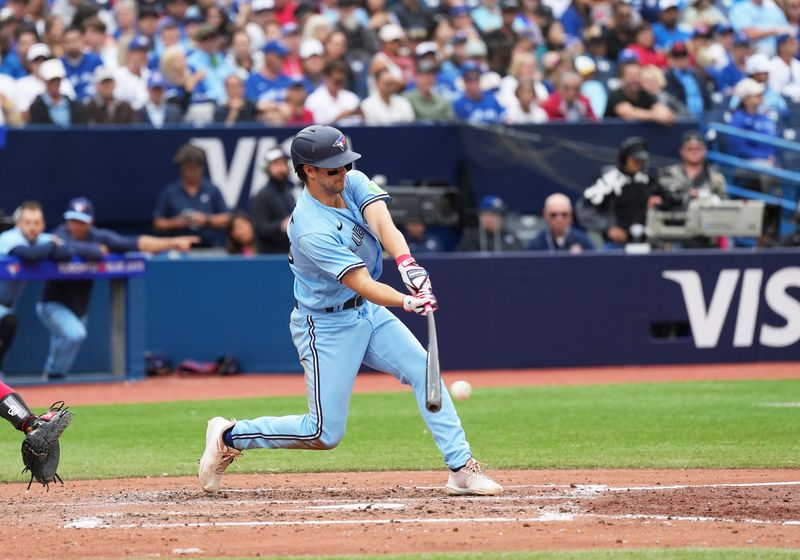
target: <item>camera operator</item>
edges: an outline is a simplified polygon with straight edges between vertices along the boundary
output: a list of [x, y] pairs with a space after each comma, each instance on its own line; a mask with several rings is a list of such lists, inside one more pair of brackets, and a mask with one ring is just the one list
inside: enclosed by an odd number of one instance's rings
[[661, 208], [671, 210], [686, 210], [691, 199], [698, 199], [721, 200], [727, 198], [727, 187], [725, 177], [713, 166], [706, 161], [707, 147], [702, 135], [699, 131], [687, 131], [682, 138], [680, 148], [681, 163], [671, 165], [661, 168], [658, 172], [658, 184], [663, 191], [664, 203]]

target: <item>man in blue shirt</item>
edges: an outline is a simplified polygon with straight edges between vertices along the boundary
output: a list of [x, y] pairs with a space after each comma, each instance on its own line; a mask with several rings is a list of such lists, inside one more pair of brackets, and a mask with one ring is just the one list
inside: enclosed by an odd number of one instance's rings
[[234, 67], [229, 63], [220, 49], [222, 42], [222, 38], [214, 24], [207, 23], [202, 25], [195, 34], [197, 48], [188, 55], [187, 62], [192, 69], [205, 71], [205, 77], [203, 81], [208, 97], [218, 103], [225, 99], [225, 92], [224, 83], [226, 78], [235, 71]]
[[732, 5], [729, 15], [731, 26], [738, 32], [743, 32], [754, 44], [756, 51], [771, 56], [776, 53], [776, 36], [786, 33], [795, 34], [794, 29], [789, 25], [784, 13], [778, 5], [771, 0], [742, 0]]
[[[74, 362], [87, 334], [86, 329], [93, 280], [51, 281], [45, 283], [40, 301], [36, 306], [37, 315], [50, 333], [49, 353], [43, 371], [51, 381], [64, 379]], [[65, 222], [53, 231], [71, 253], [86, 260], [100, 261], [109, 253], [121, 253], [134, 251], [149, 252], [158, 252], [170, 250], [188, 251], [200, 239], [196, 236], [167, 237], [161, 238], [144, 235], [136, 237], [124, 237], [110, 230], [94, 227], [94, 208], [92, 203], [83, 196], [70, 200], [67, 211], [63, 215]]]
[[666, 91], [673, 95], [685, 105], [690, 113], [700, 119], [706, 109], [711, 106], [710, 94], [705, 80], [691, 65], [688, 51], [684, 43], [676, 42], [670, 50], [668, 62], [669, 70], [666, 75]]
[[[0, 234], [0, 255], [16, 257], [27, 263], [34, 263], [56, 257], [65, 259], [69, 257], [59, 239], [48, 233], [44, 233], [45, 223], [41, 206], [38, 202], [28, 201], [20, 205], [14, 213], [15, 227]], [[14, 310], [28, 282], [22, 281], [8, 280], [0, 282], [0, 375], [2, 375], [4, 357], [13, 340], [18, 322]]]
[[573, 222], [573, 214], [572, 203], [566, 195], [559, 193], [554, 193], [545, 200], [543, 215], [547, 225], [529, 243], [527, 248], [532, 251], [563, 252], [578, 254], [586, 250], [591, 251], [594, 247], [584, 232], [572, 226]]
[[675, 42], [684, 42], [690, 39], [690, 34], [679, 27], [678, 22], [680, 16], [679, 5], [679, 0], [661, 0], [659, 3], [660, 10], [659, 21], [653, 24], [652, 28], [655, 38], [655, 45], [660, 50], [669, 50]]
[[278, 102], [285, 100], [286, 90], [291, 83], [291, 78], [283, 73], [283, 64], [289, 51], [281, 42], [275, 40], [267, 42], [263, 50], [265, 56], [263, 66], [260, 71], [251, 73], [245, 82], [245, 97], [259, 105]]
[[173, 160], [180, 169], [180, 179], [167, 186], [159, 196], [154, 214], [154, 230], [161, 232], [170, 232], [181, 235], [199, 235], [201, 247], [221, 246], [222, 242], [222, 234], [229, 222], [229, 209], [217, 187], [203, 177], [206, 166], [206, 157], [203, 150], [190, 144], [185, 144], [179, 148]]
[[482, 73], [480, 68], [475, 62], [466, 62], [462, 68], [462, 77], [464, 84], [464, 94], [453, 103], [455, 116], [459, 119], [479, 124], [502, 123], [505, 115], [505, 110], [491, 93], [482, 91], [481, 86], [481, 77]]
[[94, 94], [93, 77], [95, 68], [103, 65], [101, 58], [96, 54], [85, 50], [82, 30], [77, 27], [69, 27], [64, 34], [64, 55], [61, 59], [66, 71], [66, 77], [75, 89], [76, 99], [82, 101], [89, 98]]
[[25, 66], [23, 61], [27, 60], [27, 50], [34, 44], [38, 42], [38, 36], [36, 30], [32, 27], [25, 25], [21, 25], [17, 30], [15, 34], [14, 48], [9, 52], [3, 56], [0, 68], [0, 73], [8, 75], [16, 80], [29, 74], [29, 70]]
[[[427, 271], [415, 262], [401, 233], [396, 228], [387, 207], [390, 196], [360, 171], [352, 170], [352, 163], [361, 156], [351, 151], [343, 134], [330, 126], [309, 126], [296, 135], [290, 149], [295, 170], [305, 186], [291, 217], [288, 234], [292, 245], [288, 263], [295, 277], [294, 294], [296, 302], [290, 318], [291, 334], [306, 373], [308, 410], [305, 414], [279, 417], [265, 416], [251, 420], [230, 421], [218, 416], [208, 422], [205, 450], [199, 464], [199, 482], [206, 493], [218, 490], [224, 470], [247, 448], [283, 448], [324, 450], [334, 448], [344, 435], [353, 383], [362, 363], [395, 376], [403, 383], [411, 386], [420, 412], [450, 471], [445, 489], [448, 494], [502, 494], [503, 488], [489, 478], [473, 456], [449, 394], [443, 389], [441, 409], [435, 414], [426, 409], [426, 351], [401, 321], [387, 309], [387, 305], [425, 316], [437, 307]], [[401, 277], [411, 295], [405, 295], [377, 280], [381, 276], [384, 250], [396, 260]]]

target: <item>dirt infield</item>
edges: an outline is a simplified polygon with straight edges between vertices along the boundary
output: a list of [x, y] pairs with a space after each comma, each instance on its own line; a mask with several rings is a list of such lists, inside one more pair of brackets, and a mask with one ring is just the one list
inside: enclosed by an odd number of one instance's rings
[[[235, 464], [218, 494], [204, 495], [194, 478], [160, 478], [95, 481], [71, 481], [46, 493], [37, 486], [26, 492], [24, 484], [0, 484], [2, 555], [8, 558], [61, 558], [371, 554], [458, 551], [488, 551], [690, 547], [800, 547], [800, 470], [665, 470], [497, 471], [492, 474], [507, 490], [501, 497], [448, 497], [444, 492], [445, 472], [409, 472], [236, 475]], [[70, 405], [304, 394], [302, 377], [269, 375], [228, 378], [163, 378], [134, 383], [29, 387], [21, 391], [31, 405], [39, 407], [64, 398]], [[484, 372], [447, 372], [445, 382], [466, 378], [477, 386], [502, 385], [617, 383], [693, 380], [800, 378], [798, 363]], [[361, 375], [355, 391], [396, 391], [401, 387], [386, 375]]]
[[4, 522], [0, 528], [4, 558], [48, 558], [299, 555], [320, 554], [367, 554], [454, 551], [489, 551], [650, 547], [800, 547], [800, 503], [796, 498], [800, 480], [800, 470], [693, 470], [689, 471], [506, 471], [494, 473], [508, 491], [501, 497], [447, 497], [442, 490], [443, 473], [416, 472], [232, 475], [224, 477], [224, 489], [215, 495], [204, 495], [194, 478], [139, 479], [73, 482], [45, 493], [38, 489], [25, 492], [22, 484], [0, 485]]

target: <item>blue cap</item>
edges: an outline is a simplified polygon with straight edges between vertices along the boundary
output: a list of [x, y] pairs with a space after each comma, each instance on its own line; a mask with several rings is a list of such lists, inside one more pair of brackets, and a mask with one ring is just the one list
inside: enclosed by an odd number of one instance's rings
[[70, 200], [66, 211], [63, 216], [65, 220], [77, 220], [86, 223], [92, 223], [94, 218], [94, 208], [92, 203], [86, 197], [78, 197]]
[[791, 34], [781, 34], [776, 37], [776, 44], [779, 46], [786, 41], [793, 38], [795, 36]]
[[136, 35], [130, 42], [128, 46], [128, 50], [141, 50], [150, 51], [150, 41], [146, 36], [142, 35]]
[[150, 75], [147, 84], [147, 88], [166, 88], [167, 84], [166, 80], [163, 75], [160, 71], [153, 71]]
[[479, 202], [478, 209], [481, 211], [491, 211], [501, 213], [506, 213], [507, 208], [503, 200], [499, 196], [493, 195], [488, 195], [481, 198]]
[[738, 32], [735, 36], [734, 41], [734, 45], [739, 45], [750, 46], [751, 42], [748, 36], [742, 32]]
[[637, 53], [629, 49], [624, 49], [619, 53], [618, 60], [618, 64], [635, 63], [640, 63], [639, 57]]
[[299, 33], [299, 27], [297, 23], [293, 21], [290, 21], [282, 25], [282, 36], [286, 36]]
[[459, 31], [454, 32], [456, 33], [453, 35], [452, 42], [455, 44], [461, 43], [465, 43], [467, 42], [469, 38], [467, 34], [463, 31]]
[[467, 15], [470, 14], [470, 10], [467, 6], [463, 5], [457, 5], [450, 8], [449, 13], [450, 17], [455, 17], [463, 15]]
[[722, 23], [715, 25], [714, 32], [719, 35], [734, 32], [733, 27], [728, 24]]
[[263, 51], [265, 54], [272, 53], [277, 54], [281, 56], [285, 56], [290, 52], [280, 41], [276, 40], [271, 40], [263, 47]]
[[482, 70], [479, 64], [475, 62], [471, 61], [467, 61], [462, 65], [461, 70], [461, 75], [464, 76], [469, 73], [475, 72], [482, 75]]

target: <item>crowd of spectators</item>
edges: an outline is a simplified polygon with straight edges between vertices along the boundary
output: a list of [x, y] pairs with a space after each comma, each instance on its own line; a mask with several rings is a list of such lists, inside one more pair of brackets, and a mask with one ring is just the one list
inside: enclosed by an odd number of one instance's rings
[[[456, 119], [479, 123], [539, 123], [547, 120], [590, 121], [611, 117], [671, 124], [677, 116], [703, 117], [713, 103], [727, 103], [757, 129], [754, 114], [781, 114], [787, 110], [786, 100], [800, 96], [798, 42], [799, 0], [371, 0], [0, 0], [0, 119], [9, 124], [145, 123], [156, 128], [172, 122], [296, 124], [391, 124], [411, 121]], [[757, 97], [752, 81], [764, 88], [763, 99], [754, 109], [746, 97]]]

